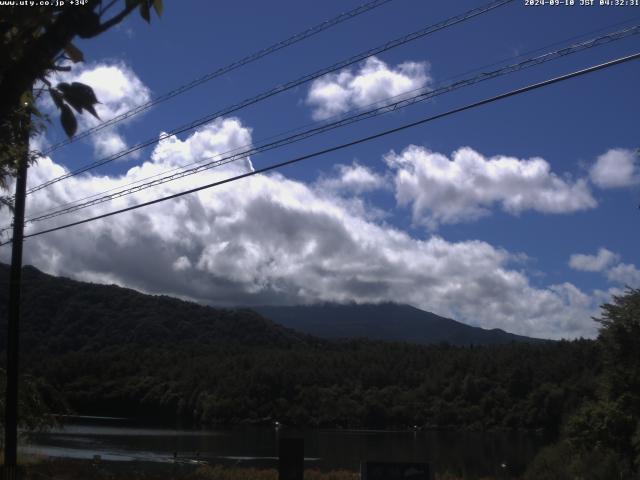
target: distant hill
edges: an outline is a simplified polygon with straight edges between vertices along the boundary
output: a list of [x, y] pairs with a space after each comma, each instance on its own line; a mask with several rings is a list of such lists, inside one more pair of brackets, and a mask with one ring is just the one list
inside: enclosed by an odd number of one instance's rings
[[[358, 305], [322, 304], [307, 306], [270, 306], [234, 309], [221, 309], [159, 295], [150, 295], [113, 285], [94, 284], [48, 275], [31, 266], [26, 266], [23, 271], [23, 302], [21, 336], [23, 349], [31, 352], [54, 353], [66, 351], [97, 351], [116, 346], [159, 347], [176, 347], [185, 346], [198, 349], [218, 346], [271, 347], [306, 346], [321, 341], [310, 336], [328, 339], [350, 338], [430, 344], [447, 343], [461, 346], [507, 344], [513, 342], [537, 342], [541, 340], [511, 334], [498, 329], [488, 330], [468, 325], [405, 305], [390, 303]], [[0, 288], [0, 325], [5, 324], [8, 288]], [[0, 263], [0, 280], [6, 285], [10, 267]], [[4, 349], [4, 328], [0, 328], [0, 350]]]
[[[102, 285], [76, 281], [67, 278], [50, 276], [31, 266], [23, 268], [21, 343], [22, 351], [52, 353], [75, 351], [97, 351], [116, 346], [157, 347], [191, 347], [200, 349], [215, 346], [250, 346], [284, 347], [292, 345], [304, 345], [310, 341], [307, 336], [290, 330], [263, 318], [253, 311], [244, 309], [218, 309], [166, 296], [149, 295], [113, 285]], [[0, 288], [0, 325], [6, 325], [8, 288]], [[0, 263], [0, 284], [7, 285], [10, 267]], [[0, 328], [0, 350], [4, 350], [6, 328]]]
[[[268, 307], [257, 309], [273, 319], [302, 330], [334, 337], [354, 336], [362, 338], [338, 341], [323, 339], [282, 326], [249, 309], [218, 309], [163, 296], [146, 295], [126, 288], [80, 282], [48, 275], [32, 267], [24, 267], [20, 360], [21, 373], [32, 375], [43, 387], [44, 403], [50, 404], [48, 391], [60, 396], [79, 414], [139, 418], [157, 422], [205, 425], [257, 423], [320, 427], [399, 428], [416, 425], [422, 428], [553, 430], [595, 390], [601, 363], [598, 346], [593, 341], [539, 342], [498, 331], [485, 331], [403, 305], [319, 305], [312, 307]], [[5, 350], [8, 266], [0, 264], [0, 350]], [[376, 339], [431, 343], [426, 345], [380, 341]]]
[[309, 305], [307, 306], [264, 306], [252, 308], [263, 316], [283, 326], [316, 336], [326, 338], [364, 338], [372, 340], [398, 341], [422, 344], [448, 343], [457, 346], [507, 344], [513, 342], [545, 342], [543, 340], [512, 334], [499, 329], [489, 330], [472, 326], [406, 305], [391, 303], [354, 305], [330, 304]]

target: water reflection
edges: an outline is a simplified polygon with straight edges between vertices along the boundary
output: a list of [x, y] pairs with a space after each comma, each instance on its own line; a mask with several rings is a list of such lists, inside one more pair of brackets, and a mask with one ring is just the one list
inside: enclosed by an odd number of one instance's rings
[[437, 472], [447, 471], [467, 476], [504, 474], [506, 469], [512, 474], [519, 474], [543, 444], [545, 440], [532, 434], [510, 433], [483, 433], [428, 431], [334, 430], [292, 430], [285, 427], [244, 427], [210, 430], [172, 429], [136, 425], [131, 421], [116, 419], [90, 421], [86, 419], [75, 419], [63, 428], [31, 436], [29, 443], [21, 450], [46, 456], [90, 459], [99, 454], [103, 460], [116, 461], [186, 462], [196, 461], [247, 466], [276, 467], [278, 438], [282, 436], [302, 436], [305, 441], [306, 465], [324, 470], [339, 468], [358, 470], [361, 461], [367, 460], [429, 462]]

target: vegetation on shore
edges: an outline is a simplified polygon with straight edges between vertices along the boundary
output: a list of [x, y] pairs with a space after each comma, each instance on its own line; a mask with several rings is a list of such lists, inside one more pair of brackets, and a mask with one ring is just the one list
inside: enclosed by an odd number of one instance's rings
[[[630, 290], [603, 307], [599, 339], [477, 347], [427, 346], [360, 340], [338, 341], [321, 340], [280, 327], [250, 311], [213, 309], [165, 297], [153, 297], [113, 286], [99, 286], [50, 277], [35, 270], [25, 272], [22, 363], [45, 390], [64, 392], [70, 407], [79, 413], [119, 416], [147, 416], [202, 425], [281, 422], [287, 425], [316, 427], [431, 428], [468, 429], [482, 431], [501, 429], [541, 430], [558, 440], [542, 451], [530, 467], [527, 479], [578, 478], [586, 479], [635, 478], [640, 465], [640, 290]], [[0, 318], [4, 302], [0, 291]]]
[[[22, 331], [22, 365], [65, 395], [70, 407], [79, 413], [129, 417], [144, 416], [205, 426], [245, 423], [271, 423], [275, 421], [296, 427], [449, 428], [483, 431], [499, 429], [544, 430], [551, 434], [585, 400], [595, 398], [596, 378], [603, 364], [597, 343], [588, 340], [475, 347], [455, 347], [444, 344], [427, 346], [359, 340], [339, 341], [322, 340], [281, 327], [248, 310], [220, 310], [166, 297], [156, 297], [113, 286], [94, 285], [48, 276], [32, 268], [24, 268], [25, 280]], [[0, 319], [4, 304], [0, 290]]]
[[[32, 462], [25, 467], [25, 475], [24, 480], [85, 480], [89, 478], [97, 480], [246, 480], [279, 480], [277, 469], [236, 467], [228, 467], [217, 465], [207, 465], [194, 468], [175, 468], [165, 465], [160, 468], [149, 468], [149, 465], [135, 465], [97, 464], [91, 461], [83, 460], [44, 460], [37, 462]], [[344, 470], [321, 471], [317, 469], [306, 469], [304, 473], [304, 480], [360, 480], [359, 472]], [[435, 473], [433, 480], [463, 480], [463, 478], [449, 473], [439, 474]], [[489, 477], [482, 477], [474, 480], [495, 480]]]
[[616, 478], [625, 479], [636, 479], [640, 477], [640, 289], [630, 290], [625, 295], [615, 296], [612, 302], [604, 305], [602, 318], [598, 319], [600, 329], [597, 344], [601, 351], [602, 369], [596, 381], [594, 395], [584, 400], [576, 411], [561, 424], [560, 437], [558, 441], [542, 450], [529, 468], [526, 480], [564, 479], [607, 480]]

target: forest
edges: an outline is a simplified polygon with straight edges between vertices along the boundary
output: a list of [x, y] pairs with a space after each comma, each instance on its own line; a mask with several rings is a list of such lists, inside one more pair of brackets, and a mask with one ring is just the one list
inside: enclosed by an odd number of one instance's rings
[[[585, 453], [581, 458], [594, 458], [594, 447], [622, 472], [631, 470], [640, 460], [640, 360], [636, 357], [640, 340], [640, 290], [631, 290], [604, 308], [599, 339], [483, 346], [420, 345], [362, 340], [322, 340], [281, 327], [248, 310], [215, 309], [167, 297], [151, 296], [114, 286], [93, 285], [47, 276], [32, 268], [25, 269], [21, 356], [23, 370], [36, 384], [51, 412], [152, 418], [159, 423], [198, 426], [247, 423], [280, 423], [291, 426], [493, 430], [510, 429], [542, 432], [559, 443], [542, 453], [541, 469], [556, 462], [566, 467], [567, 450]], [[6, 299], [0, 296], [0, 314], [6, 319]]]
[[177, 350], [131, 346], [113, 347], [97, 352], [82, 352], [30, 357], [27, 363], [31, 371], [38, 372], [66, 396], [71, 408], [82, 414], [122, 416], [147, 416], [172, 422], [179, 420], [199, 425], [279, 422], [294, 426], [392, 428], [461, 428], [479, 430], [506, 428], [553, 431], [584, 399], [594, 395], [594, 379], [601, 367], [594, 343], [586, 341], [563, 342], [549, 346], [516, 346], [469, 348], [444, 346], [422, 347], [408, 345], [354, 341], [305, 347], [238, 347], [196, 351], [184, 348]]

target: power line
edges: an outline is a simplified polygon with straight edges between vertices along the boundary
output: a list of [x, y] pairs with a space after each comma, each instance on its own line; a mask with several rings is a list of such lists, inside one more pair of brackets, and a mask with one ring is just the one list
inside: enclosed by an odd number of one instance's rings
[[157, 143], [172, 136], [197, 128], [218, 118], [259, 102], [278, 94], [289, 90], [327, 74], [346, 67], [370, 57], [420, 38], [437, 31], [467, 20], [512, 2], [514, 0], [495, 0], [480, 7], [475, 8], [464, 13], [396, 39], [320, 70], [281, 85], [231, 106], [208, 115], [156, 137], [147, 140], [132, 147], [96, 161], [60, 176], [49, 180], [28, 190], [28, 195], [65, 179], [75, 176], [113, 161], [146, 147]]
[[[448, 78], [444, 83], [451, 82], [468, 74], [487, 71], [486, 69], [535, 54], [556, 46], [587, 37], [594, 34], [604, 32], [611, 28], [637, 21], [640, 17], [630, 19], [603, 27], [531, 50], [524, 53], [469, 70]], [[90, 195], [60, 204], [55, 207], [32, 214], [26, 221], [34, 220], [41, 215], [59, 211], [59, 209], [74, 205], [79, 203], [117, 190], [144, 182], [148, 180], [179, 171], [191, 165], [199, 164], [215, 157], [209, 157], [172, 168], [168, 170], [121, 185]], [[618, 34], [623, 34], [625, 30], [635, 27], [626, 26], [628, 28], [615, 32], [607, 33], [602, 37], [581, 42], [582, 44], [595, 43], [587, 48], [598, 46], [608, 39], [612, 41], [619, 40]], [[280, 137], [286, 134], [300, 131], [311, 126], [320, 124], [322, 122], [314, 122], [260, 139], [265, 141]], [[418, 88], [384, 100], [370, 104], [366, 107], [387, 103], [394, 98], [423, 90], [425, 88]], [[221, 156], [237, 152], [252, 145], [245, 145], [221, 153], [217, 156]], [[327, 121], [343, 118], [344, 114], [330, 117]], [[5, 231], [8, 227], [3, 227], [0, 232]], [[573, 44], [571, 48], [575, 47], [579, 44]]]
[[[521, 58], [535, 54], [547, 49], [586, 38], [593, 35], [598, 34], [623, 25], [628, 24], [627, 27], [640, 20], [640, 16], [636, 16], [636, 17], [617, 22], [577, 35], [537, 48], [521, 53], [512, 57], [494, 62], [481, 68], [486, 68], [502, 64], [506, 61], [509, 61]], [[457, 78], [478, 71], [478, 68], [463, 72], [449, 79]]]
[[48, 154], [64, 146], [91, 135], [105, 128], [132, 117], [158, 104], [168, 100], [213, 79], [228, 73], [234, 70], [301, 41], [332, 27], [385, 4], [392, 0], [374, 0], [363, 4], [349, 11], [340, 14], [315, 26], [294, 35], [286, 39], [231, 63], [214, 71], [152, 99], [149, 101], [77, 134], [73, 137], [63, 140], [51, 146], [43, 154]]
[[[540, 47], [479, 67], [449, 77], [444, 82], [452, 82], [454, 79], [461, 78], [469, 74], [484, 71], [490, 67], [501, 65], [507, 62], [526, 57], [536, 53], [542, 52], [547, 49], [573, 41], [586, 38], [591, 35], [598, 33], [604, 32], [612, 28], [626, 24], [630, 24], [640, 19], [640, 17], [634, 17], [634, 18], [615, 23], [577, 35]], [[172, 168], [168, 170], [121, 185], [88, 196], [73, 200], [64, 203], [32, 215], [32, 218], [44, 214], [56, 211], [56, 209], [69, 206], [122, 188], [130, 186], [180, 170], [188, 166], [197, 164], [214, 157], [211, 157], [191, 162]], [[267, 137], [262, 137], [261, 142], [282, 136], [288, 133], [297, 132], [302, 130], [310, 126], [319, 124], [322, 122], [314, 122], [287, 130], [278, 134], [271, 135]], [[423, 90], [423, 87], [406, 91], [402, 94], [375, 102], [361, 108], [371, 107], [375, 105], [386, 103], [396, 97]], [[246, 145], [220, 153], [220, 156], [232, 153], [248, 147], [251, 145]], [[334, 120], [343, 117], [345, 114], [341, 114], [330, 117], [324, 121]], [[605, 37], [613, 35], [614, 34], [606, 34]], [[3, 227], [0, 232], [7, 229]], [[351, 110], [352, 113], [357, 110]]]
[[396, 39], [310, 74], [304, 76], [247, 99], [236, 104], [196, 120], [157, 137], [149, 139], [130, 148], [121, 151], [68, 173], [45, 182], [28, 190], [26, 194], [30, 194], [57, 182], [103, 165], [177, 134], [191, 130], [222, 116], [229, 114], [305, 83], [309, 82], [326, 74], [341, 69], [375, 55], [399, 46], [427, 35], [482, 14], [509, 3], [514, 0], [495, 0], [484, 5], [412, 33]]
[[[50, 219], [142, 191], [143, 190], [233, 162], [241, 159], [286, 145], [347, 125], [403, 108], [461, 88], [548, 62], [571, 54], [625, 38], [640, 33], [640, 25], [636, 25], [621, 30], [534, 57], [488, 72], [455, 82], [447, 83], [436, 89], [417, 89], [419, 94], [407, 97], [407, 92], [376, 103], [383, 105], [378, 107], [328, 123], [277, 140], [253, 147], [248, 145], [206, 158], [191, 163], [165, 172], [165, 177], [157, 178], [163, 173], [133, 182], [129, 185], [140, 184], [128, 188], [124, 185], [66, 204], [30, 217], [26, 222], [31, 223]], [[188, 169], [183, 168], [192, 164], [199, 165]], [[179, 173], [168, 174], [181, 168]], [[206, 160], [214, 160], [203, 164]], [[108, 192], [120, 189], [114, 193]]]
[[[428, 117], [349, 142], [318, 151], [256, 170], [174, 194], [139, 204], [52, 228], [29, 234], [23, 237], [28, 238], [53, 232], [94, 221], [159, 203], [210, 188], [233, 182], [242, 179], [296, 163], [312, 158], [360, 144], [445, 117], [544, 87], [601, 70], [640, 58], [640, 52], [606, 62], [557, 77], [523, 87], [517, 89], [432, 116]], [[10, 240], [0, 244], [1, 246], [12, 242]]]

